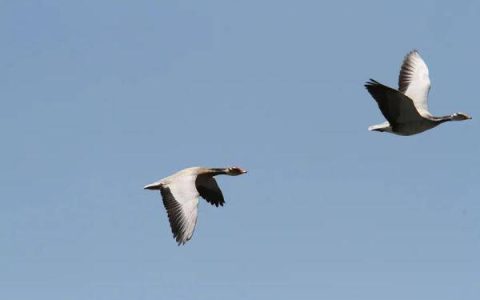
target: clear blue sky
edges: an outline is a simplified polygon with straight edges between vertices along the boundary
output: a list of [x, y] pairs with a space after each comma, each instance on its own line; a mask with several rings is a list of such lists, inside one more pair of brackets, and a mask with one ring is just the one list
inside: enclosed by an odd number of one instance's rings
[[[423, 300], [480, 299], [480, 145], [479, 52], [480, 5], [478, 1], [330, 1], [28, 1], [0, 0], [0, 168], [0, 298], [20, 300], [149, 299], [234, 299]], [[471, 114], [474, 120], [443, 125], [417, 136], [404, 137], [368, 132], [367, 127], [384, 119], [362, 84], [371, 77], [395, 87], [402, 56], [416, 47], [429, 65], [432, 83], [430, 110], [439, 116], [459, 111]], [[159, 193], [142, 190], [143, 186], [187, 166], [239, 166], [249, 169], [247, 176], [218, 178], [228, 205], [217, 209], [201, 200], [196, 232], [191, 242], [179, 248], [172, 237]]]

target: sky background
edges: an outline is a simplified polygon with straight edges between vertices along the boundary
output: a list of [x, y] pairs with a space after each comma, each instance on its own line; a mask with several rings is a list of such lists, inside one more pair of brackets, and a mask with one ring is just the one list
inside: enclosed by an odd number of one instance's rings
[[[480, 101], [478, 94], [480, 3], [476, 1], [246, 1], [26, 1], [0, 0], [0, 298], [17, 300], [152, 299], [287, 299], [372, 300], [479, 299], [480, 295]], [[416, 48], [429, 65], [432, 84], [429, 109], [438, 116], [461, 111], [473, 115], [472, 121], [449, 123], [415, 136], [403, 137], [366, 131], [368, 126], [385, 120], [362, 84], [371, 77], [395, 88], [403, 55]], [[186, 167], [199, 165], [217, 167], [237, 165], [250, 171], [241, 177], [217, 177], [227, 202], [224, 208], [216, 208], [201, 200], [197, 227], [192, 240], [182, 247], [175, 245], [159, 193], [143, 190], [143, 186]]]

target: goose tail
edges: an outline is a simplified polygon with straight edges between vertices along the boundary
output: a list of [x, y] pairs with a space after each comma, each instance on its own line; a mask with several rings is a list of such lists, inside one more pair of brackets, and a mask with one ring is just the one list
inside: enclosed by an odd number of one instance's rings
[[156, 182], [149, 184], [145, 186], [144, 185], [144, 189], [151, 190], [160, 190], [161, 186], [161, 183], [159, 182]]
[[381, 124], [373, 125], [369, 126], [368, 129], [370, 131], [377, 131], [382, 132], [387, 131], [391, 131], [391, 129], [390, 125], [388, 122], [388, 121]]

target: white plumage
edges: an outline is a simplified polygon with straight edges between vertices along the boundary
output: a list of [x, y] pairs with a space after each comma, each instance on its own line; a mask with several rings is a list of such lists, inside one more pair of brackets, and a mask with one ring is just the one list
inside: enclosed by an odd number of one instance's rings
[[216, 182], [213, 176], [223, 174], [233, 176], [244, 174], [246, 171], [238, 167], [224, 168], [215, 168], [191, 167], [180, 171], [174, 174], [144, 187], [145, 189], [154, 190], [160, 190], [163, 202], [165, 206], [173, 235], [179, 245], [184, 243], [191, 239], [196, 225], [198, 210], [198, 200], [199, 196], [203, 197], [208, 202], [216, 206], [223, 206], [224, 202], [223, 195]]
[[404, 93], [408, 97], [413, 100], [416, 110], [423, 116], [432, 116], [428, 111], [428, 95], [431, 85], [428, 67], [417, 51], [414, 50], [407, 54], [402, 65], [399, 78], [399, 91]]

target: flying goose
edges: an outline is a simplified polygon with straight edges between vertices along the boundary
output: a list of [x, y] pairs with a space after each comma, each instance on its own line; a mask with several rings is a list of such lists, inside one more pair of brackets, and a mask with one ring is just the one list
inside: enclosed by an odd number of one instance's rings
[[172, 175], [150, 184], [146, 185], [143, 189], [154, 190], [160, 190], [164, 206], [165, 206], [173, 235], [179, 245], [184, 244], [192, 237], [195, 227], [197, 219], [197, 215], [198, 197], [200, 196], [208, 202], [216, 207], [221, 206], [225, 203], [223, 195], [214, 177], [221, 174], [235, 176], [247, 173], [247, 171], [237, 167], [220, 168], [191, 167], [180, 171]]
[[388, 87], [372, 79], [365, 84], [367, 90], [375, 100], [387, 121], [381, 124], [371, 126], [367, 129], [371, 131], [387, 132], [405, 136], [413, 135], [428, 130], [448, 121], [459, 121], [471, 119], [471, 117], [463, 113], [455, 113], [450, 115], [437, 117], [432, 115], [428, 110], [427, 99], [431, 84], [429, 77], [428, 67], [417, 51], [413, 50], [406, 55], [402, 64], [399, 76], [399, 90]]

